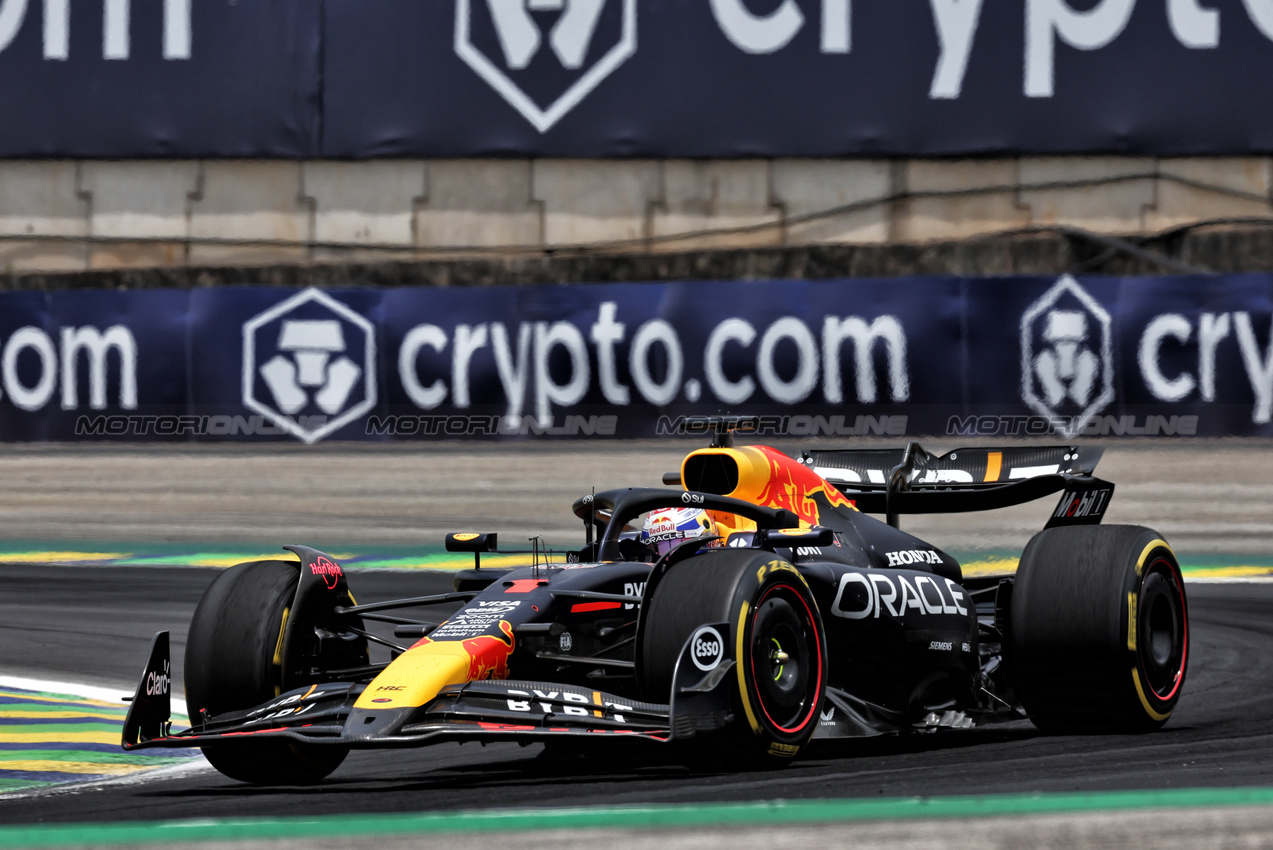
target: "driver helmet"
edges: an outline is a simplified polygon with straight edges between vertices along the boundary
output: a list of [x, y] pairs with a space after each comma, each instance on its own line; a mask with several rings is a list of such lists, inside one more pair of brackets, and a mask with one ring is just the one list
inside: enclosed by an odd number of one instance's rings
[[[716, 525], [708, 514], [700, 508], [673, 507], [652, 511], [647, 515], [640, 537], [641, 542], [651, 548], [661, 557], [684, 541], [717, 535]], [[707, 544], [711, 546], [721, 545], [719, 540]]]

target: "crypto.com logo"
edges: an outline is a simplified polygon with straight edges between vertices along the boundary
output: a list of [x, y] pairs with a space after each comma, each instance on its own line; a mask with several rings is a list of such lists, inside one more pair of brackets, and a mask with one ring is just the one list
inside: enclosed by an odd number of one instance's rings
[[[376, 354], [374, 328], [370, 321], [318, 289], [309, 289], [252, 318], [243, 325], [243, 357], [242, 388], [244, 405], [308, 444], [317, 441], [370, 411], [376, 405]], [[311, 428], [298, 422], [297, 415], [308, 413], [305, 423], [322, 422], [321, 427]]]
[[[607, 77], [637, 51], [636, 0], [457, 0], [456, 13], [455, 49], [460, 58], [480, 76], [541, 133], [545, 133], [578, 104]], [[541, 13], [560, 13], [547, 33], [547, 48], [571, 82], [547, 107], [542, 107], [509, 73], [525, 71], [544, 48], [545, 34], [534, 16]], [[622, 22], [617, 42], [589, 66], [584, 67], [606, 7], [621, 3]], [[475, 25], [492, 28], [499, 48], [497, 60], [486, 54], [474, 41]], [[489, 19], [475, 14], [475, 6], [489, 13]]]
[[1069, 437], [1081, 432], [1093, 416], [1114, 400], [1111, 318], [1107, 311], [1069, 275], [1065, 275], [1026, 311], [1021, 320], [1022, 399], [1034, 411], [1044, 417], [1072, 417], [1072, 423], [1064, 435]]

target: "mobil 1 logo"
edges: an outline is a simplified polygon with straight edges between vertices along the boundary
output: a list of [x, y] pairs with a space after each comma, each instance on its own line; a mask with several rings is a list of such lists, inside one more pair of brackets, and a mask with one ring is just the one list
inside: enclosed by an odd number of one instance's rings
[[1113, 483], [1099, 482], [1104, 486], [1066, 489], [1047, 524], [1048, 528], [1070, 525], [1088, 525], [1100, 523], [1112, 498], [1114, 487]]

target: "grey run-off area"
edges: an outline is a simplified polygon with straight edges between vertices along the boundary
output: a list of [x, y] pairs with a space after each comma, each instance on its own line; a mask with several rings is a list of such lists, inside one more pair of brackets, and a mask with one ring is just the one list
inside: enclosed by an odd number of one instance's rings
[[[230, 446], [31, 445], [0, 448], [0, 540], [186, 543], [356, 545], [440, 545], [444, 532], [460, 530], [498, 531], [509, 548], [538, 533], [551, 544], [575, 545], [582, 527], [569, 511], [573, 500], [595, 487], [659, 486], [661, 474], [678, 468], [681, 458], [703, 442], [681, 439], [655, 442], [426, 443], [363, 447], [337, 444]], [[1161, 532], [1183, 554], [1273, 554], [1273, 442], [1254, 440], [1165, 440], [1110, 442], [1096, 474], [1118, 485], [1106, 522], [1147, 525]], [[1055, 502], [1051, 499], [997, 512], [904, 518], [904, 527], [941, 547], [957, 551], [1018, 550], [1044, 523]], [[772, 441], [790, 454], [828, 441], [802, 443]], [[958, 445], [936, 440], [928, 449], [945, 451]], [[852, 445], [888, 445], [857, 440]]]

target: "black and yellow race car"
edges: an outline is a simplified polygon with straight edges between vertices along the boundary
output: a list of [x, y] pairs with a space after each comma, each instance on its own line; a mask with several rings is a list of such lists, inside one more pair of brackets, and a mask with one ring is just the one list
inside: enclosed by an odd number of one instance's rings
[[[446, 548], [474, 554], [474, 567], [456, 574], [453, 593], [358, 605], [338, 560], [311, 548], [289, 546], [294, 558], [245, 563], [221, 573], [206, 590], [189, 628], [184, 685], [191, 729], [170, 730], [168, 635], [157, 635], [125, 726], [123, 748], [198, 746], [219, 772], [259, 785], [317, 782], [336, 768], [352, 748], [409, 747], [454, 740], [587, 741], [623, 737], [742, 759], [782, 763], [820, 739], [938, 731], [1027, 718], [1043, 730], [1153, 730], [1167, 721], [1182, 692], [1189, 650], [1187, 603], [1181, 573], [1169, 543], [1145, 527], [1100, 525], [1114, 487], [1092, 475], [1100, 450], [1071, 446], [962, 449], [933, 457], [913, 443], [902, 449], [815, 450], [793, 458], [766, 446], [733, 446], [733, 423], [663, 480], [676, 487], [623, 489], [585, 495], [572, 506], [584, 527], [581, 548], [561, 555], [535, 550], [529, 566], [508, 570], [480, 566], [482, 554], [499, 551], [496, 534], [451, 533]], [[901, 514], [993, 509], [1060, 492], [1062, 496], [1045, 528], [1028, 542], [1015, 575], [969, 578], [946, 552], [897, 528]], [[408, 613], [458, 601], [455, 613], [429, 621]], [[669, 511], [698, 523], [692, 534], [668, 519]], [[390, 660], [372, 663], [371, 643], [389, 647]]]

